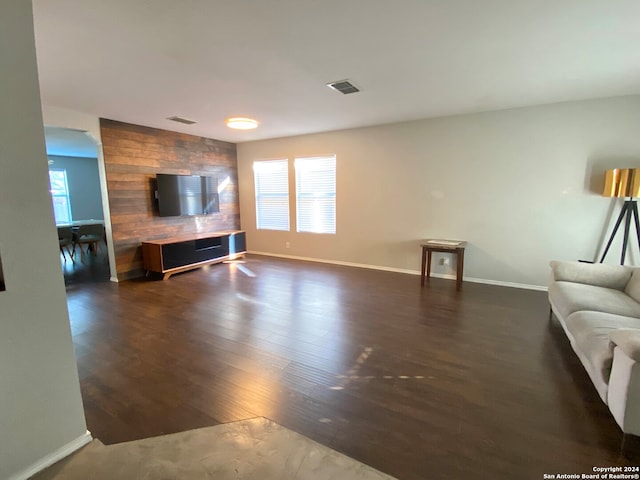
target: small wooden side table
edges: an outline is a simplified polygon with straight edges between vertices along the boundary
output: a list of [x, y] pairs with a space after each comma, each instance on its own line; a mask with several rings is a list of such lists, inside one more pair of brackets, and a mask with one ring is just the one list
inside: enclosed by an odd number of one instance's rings
[[425, 285], [425, 271], [427, 283], [430, 277], [432, 253], [437, 252], [452, 253], [456, 254], [457, 259], [456, 272], [456, 289], [461, 291], [462, 285], [464, 262], [464, 254], [467, 242], [465, 241], [434, 239], [427, 239], [421, 244], [422, 250], [421, 287]]

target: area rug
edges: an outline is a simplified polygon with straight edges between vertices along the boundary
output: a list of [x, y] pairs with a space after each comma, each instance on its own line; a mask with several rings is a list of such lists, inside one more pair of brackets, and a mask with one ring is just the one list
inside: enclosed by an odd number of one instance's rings
[[168, 435], [106, 446], [96, 440], [73, 456], [34, 477], [33, 480], [199, 480], [204, 479], [229, 480], [365, 480], [394, 479], [389, 476], [264, 418], [256, 418]]

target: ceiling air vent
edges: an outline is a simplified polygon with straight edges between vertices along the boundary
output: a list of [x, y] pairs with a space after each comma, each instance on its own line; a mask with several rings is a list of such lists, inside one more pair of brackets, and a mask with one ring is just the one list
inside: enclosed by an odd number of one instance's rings
[[332, 82], [327, 84], [328, 87], [338, 92], [345, 94], [350, 94], [355, 93], [361, 91], [355, 85], [348, 80], [342, 80], [340, 81]]
[[191, 120], [176, 116], [171, 116], [173, 117], [167, 117], [167, 120], [169, 120], [180, 123], [188, 125], [191, 125], [197, 123], [196, 121]]

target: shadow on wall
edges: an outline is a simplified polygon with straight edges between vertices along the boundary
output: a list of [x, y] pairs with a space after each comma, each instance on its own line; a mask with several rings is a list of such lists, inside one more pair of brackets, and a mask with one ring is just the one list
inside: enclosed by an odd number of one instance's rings
[[155, 176], [150, 176], [148, 179], [149, 194], [147, 199], [148, 203], [147, 205], [148, 211], [152, 212], [154, 218], [159, 216], [159, 206], [157, 198], [157, 181]]
[[[491, 275], [486, 277], [497, 280], [499, 284], [515, 286], [542, 287], [540, 279], [549, 277], [550, 272], [548, 263], [541, 263], [528, 270], [518, 269], [513, 264], [503, 252], [508, 251], [509, 243], [506, 236], [503, 245], [498, 245], [496, 250], [488, 250], [477, 244], [469, 243], [467, 245], [464, 261], [465, 265], [464, 272], [464, 276], [474, 278], [473, 272], [491, 272]], [[453, 266], [455, 274], [455, 262]]]
[[[585, 170], [584, 187], [585, 191], [602, 197], [605, 183], [605, 171], [618, 168], [640, 168], [640, 158], [636, 157], [620, 156], [612, 156], [602, 157], [596, 156], [587, 159], [587, 166]], [[599, 260], [613, 227], [615, 221], [619, 213], [625, 199], [623, 198], [611, 198], [603, 196], [603, 201], [610, 201], [605, 220], [593, 256], [594, 260]], [[635, 264], [633, 256], [634, 251], [631, 251], [631, 258]], [[621, 236], [622, 230], [616, 235]]]

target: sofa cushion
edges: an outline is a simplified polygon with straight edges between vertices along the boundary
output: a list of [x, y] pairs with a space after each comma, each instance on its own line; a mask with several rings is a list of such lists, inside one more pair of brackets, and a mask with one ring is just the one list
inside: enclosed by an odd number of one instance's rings
[[571, 314], [566, 319], [566, 326], [574, 340], [575, 345], [589, 362], [595, 371], [599, 372], [603, 382], [608, 383], [613, 357], [613, 350], [610, 346], [610, 334], [621, 328], [640, 328], [640, 319], [636, 318], [610, 314], [601, 312], [580, 311]]
[[598, 263], [594, 264], [579, 262], [557, 261], [552, 261], [550, 264], [552, 268], [553, 279], [557, 281], [564, 281], [591, 285], [620, 290], [624, 289], [630, 279], [632, 272], [632, 268], [618, 265], [600, 264]]
[[620, 290], [612, 289], [577, 283], [559, 281], [551, 283], [548, 290], [550, 301], [561, 318], [566, 319], [571, 313], [584, 310], [611, 313], [619, 315], [634, 317], [640, 317], [640, 304]]
[[611, 350], [612, 350], [617, 346], [631, 359], [637, 362], [640, 362], [640, 319], [636, 328], [626, 328], [618, 329], [610, 333], [609, 337]]
[[640, 302], [640, 268], [634, 268], [631, 277], [624, 290], [626, 294], [633, 298], [635, 301]]

